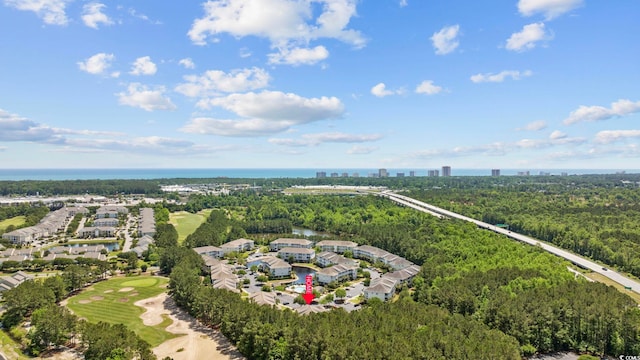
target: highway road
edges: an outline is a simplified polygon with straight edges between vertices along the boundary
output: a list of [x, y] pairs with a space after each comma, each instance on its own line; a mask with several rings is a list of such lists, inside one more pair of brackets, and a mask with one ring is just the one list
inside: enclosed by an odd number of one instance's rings
[[400, 204], [431, 214], [437, 214], [441, 219], [443, 216], [458, 219], [474, 223], [479, 227], [493, 231], [504, 235], [516, 240], [532, 245], [540, 247], [548, 252], [563, 258], [581, 267], [602, 275], [626, 287], [635, 292], [640, 294], [640, 282], [630, 278], [622, 274], [607, 268], [607, 267], [596, 263], [583, 257], [533, 238], [487, 223], [455, 213], [411, 198], [406, 196], [400, 195], [387, 190], [377, 194]]

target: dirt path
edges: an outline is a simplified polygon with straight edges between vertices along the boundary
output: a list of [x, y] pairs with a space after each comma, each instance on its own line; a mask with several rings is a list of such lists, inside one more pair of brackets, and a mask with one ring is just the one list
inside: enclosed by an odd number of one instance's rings
[[190, 316], [176, 306], [174, 302], [167, 294], [163, 293], [153, 298], [143, 299], [134, 304], [147, 310], [141, 317], [145, 325], [156, 325], [162, 322], [162, 314], [166, 314], [174, 321], [166, 330], [172, 333], [185, 335], [167, 341], [152, 350], [159, 360], [168, 356], [176, 360], [195, 360], [204, 359], [223, 360], [232, 359], [236, 360], [245, 359], [221, 333], [203, 326]]

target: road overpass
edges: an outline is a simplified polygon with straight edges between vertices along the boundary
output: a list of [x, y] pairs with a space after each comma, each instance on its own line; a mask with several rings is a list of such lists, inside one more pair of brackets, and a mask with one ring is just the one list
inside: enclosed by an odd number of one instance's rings
[[548, 252], [563, 258], [582, 268], [587, 269], [606, 277], [618, 283], [635, 292], [640, 294], [640, 282], [630, 278], [620, 273], [607, 268], [583, 257], [533, 238], [490, 224], [443, 209], [406, 196], [400, 195], [387, 190], [378, 193], [378, 195], [385, 197], [395, 202], [439, 217], [439, 218], [446, 217], [458, 219], [474, 223], [479, 227], [499, 233], [514, 239], [531, 245], [538, 246]]

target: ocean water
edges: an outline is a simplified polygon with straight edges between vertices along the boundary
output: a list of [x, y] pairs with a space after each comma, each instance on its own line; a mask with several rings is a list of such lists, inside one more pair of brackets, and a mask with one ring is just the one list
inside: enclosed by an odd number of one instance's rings
[[[350, 177], [357, 173], [361, 177], [366, 177], [370, 174], [377, 174], [379, 169], [333, 169], [329, 168], [315, 169], [273, 169], [264, 168], [260, 169], [0, 169], [0, 180], [84, 180], [99, 179], [103, 180], [118, 179], [151, 179], [174, 178], [242, 178], [256, 179], [273, 178], [316, 178], [316, 172], [326, 172], [327, 178], [333, 173], [341, 175], [346, 172]], [[501, 176], [517, 175], [521, 171], [529, 171], [531, 175], [538, 175], [542, 172], [552, 175], [558, 175], [565, 173], [571, 175], [594, 174], [614, 174], [624, 170], [628, 173], [640, 173], [640, 170], [594, 169], [501, 169]], [[452, 168], [452, 176], [491, 176], [491, 169], [460, 169]], [[390, 177], [394, 177], [401, 173], [408, 177], [411, 171], [415, 171], [415, 176], [427, 176], [427, 169], [392, 169], [387, 169]]]

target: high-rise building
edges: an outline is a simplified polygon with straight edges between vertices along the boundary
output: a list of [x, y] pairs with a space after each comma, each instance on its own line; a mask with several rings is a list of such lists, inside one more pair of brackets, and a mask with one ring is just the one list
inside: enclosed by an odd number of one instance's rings
[[359, 177], [359, 173], [358, 172], [354, 172], [352, 175], [352, 177], [358, 178]]
[[415, 171], [410, 171], [409, 174], [410, 177], [415, 177]]
[[496, 176], [500, 176], [500, 169], [492, 169], [491, 172], [491, 176], [498, 177]]
[[451, 167], [449, 166], [443, 166], [442, 169], [442, 176], [445, 177], [450, 177], [451, 175]]
[[380, 169], [379, 169], [378, 173], [378, 177], [388, 177], [388, 173], [386, 169], [382, 168]]
[[428, 170], [428, 176], [431, 177], [438, 177], [439, 175], [439, 170]]
[[336, 172], [332, 172], [330, 176], [333, 178], [336, 178], [340, 175]]
[[316, 172], [316, 178], [326, 178], [326, 172]]
[[397, 175], [397, 177], [404, 177], [405, 175], [405, 173], [403, 172], [398, 172]]
[[342, 177], [348, 177], [349, 176], [347, 172], [343, 172], [341, 176]]

